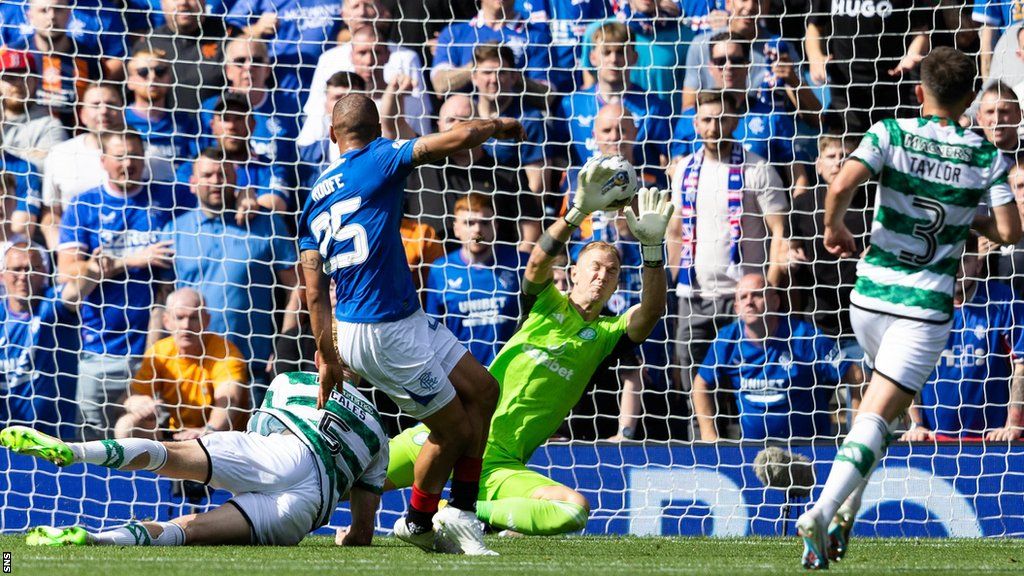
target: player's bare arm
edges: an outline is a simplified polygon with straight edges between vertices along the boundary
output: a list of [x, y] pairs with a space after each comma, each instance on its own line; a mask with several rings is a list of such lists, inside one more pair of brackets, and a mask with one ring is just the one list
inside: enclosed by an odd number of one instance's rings
[[640, 304], [627, 311], [627, 334], [634, 343], [642, 343], [665, 314], [667, 301], [667, 283], [664, 258], [665, 235], [674, 211], [668, 190], [660, 191], [653, 188], [643, 188], [638, 195], [638, 212], [634, 212], [633, 207], [627, 207], [624, 211], [630, 231], [640, 241], [644, 266], [642, 276], [643, 285]]
[[475, 148], [491, 138], [514, 140], [518, 142], [524, 139], [525, 133], [521, 124], [516, 120], [508, 118], [496, 118], [484, 120], [474, 120], [462, 123], [447, 131], [424, 136], [416, 140], [413, 151], [413, 160], [416, 165], [421, 165], [443, 159], [456, 152]]
[[855, 240], [844, 222], [845, 215], [849, 207], [856, 189], [870, 179], [871, 173], [868, 167], [860, 161], [850, 160], [844, 164], [839, 174], [829, 187], [826, 197], [824, 243], [827, 250], [834, 255], [846, 258], [855, 256], [856, 248]]
[[336, 543], [343, 546], [369, 546], [372, 542], [376, 514], [380, 503], [380, 495], [370, 491], [355, 487], [349, 493], [350, 510], [352, 517], [352, 523], [343, 534], [339, 531]]
[[320, 392], [318, 400], [318, 408], [322, 408], [333, 389], [342, 382], [343, 376], [342, 362], [334, 344], [333, 329], [333, 318], [330, 301], [330, 280], [323, 270], [322, 258], [319, 252], [314, 250], [305, 250], [300, 253], [300, 263], [306, 290], [307, 305], [310, 313], [311, 327], [321, 361], [319, 368], [320, 382]]

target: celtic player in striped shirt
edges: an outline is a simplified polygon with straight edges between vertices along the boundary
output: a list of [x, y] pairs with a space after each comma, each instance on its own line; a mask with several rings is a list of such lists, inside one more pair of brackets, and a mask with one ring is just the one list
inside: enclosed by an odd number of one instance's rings
[[48, 460], [60, 466], [84, 463], [122, 470], [147, 470], [169, 478], [197, 481], [232, 493], [232, 498], [216, 509], [163, 521], [133, 522], [118, 528], [92, 533], [80, 527], [59, 528], [37, 527], [27, 533], [27, 545], [76, 545], [163, 546], [227, 544], [296, 545], [310, 532], [325, 525], [342, 497], [349, 498], [353, 524], [340, 542], [345, 545], [370, 545], [374, 531], [374, 521], [387, 472], [389, 443], [375, 408], [348, 382], [335, 387], [322, 409], [316, 409], [320, 388], [317, 374], [295, 372], [278, 375], [271, 384], [262, 404], [249, 421], [247, 431], [211, 432], [193, 441], [161, 442], [138, 438], [68, 443], [23, 426], [12, 426], [0, 431], [0, 444], [14, 452]]
[[[854, 424], [838, 452], [828, 478], [814, 507], [799, 518], [797, 525], [804, 542], [803, 567], [820, 570], [846, 553], [850, 531], [860, 506], [861, 493], [890, 440], [890, 424], [905, 412], [933, 370], [947, 341], [952, 322], [955, 276], [967, 237], [973, 230], [1000, 244], [1015, 244], [1021, 236], [1021, 221], [1006, 177], [1008, 163], [996, 148], [979, 135], [959, 126], [957, 120], [972, 100], [976, 72], [973, 59], [951, 48], [936, 48], [923, 60], [917, 96], [922, 105], [920, 118], [882, 121], [873, 125], [829, 189], [826, 204], [824, 243], [829, 252], [842, 257], [856, 257], [854, 239], [842, 221], [855, 190], [871, 178], [878, 182], [875, 218], [871, 229], [870, 246], [858, 264], [858, 277], [851, 299], [851, 325], [874, 371]], [[987, 205], [989, 214], [979, 214], [979, 204]]]

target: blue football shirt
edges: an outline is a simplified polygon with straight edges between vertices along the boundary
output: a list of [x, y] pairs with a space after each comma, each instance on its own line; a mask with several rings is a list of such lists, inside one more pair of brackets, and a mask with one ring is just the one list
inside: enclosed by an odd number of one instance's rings
[[[13, 176], [15, 181], [16, 210], [27, 212], [37, 217], [40, 213], [42, 201], [41, 194], [41, 177], [34, 165], [16, 156], [5, 151], [0, 151], [0, 170]], [[10, 219], [10, 213], [6, 216]]]
[[936, 368], [921, 393], [922, 414], [928, 428], [947, 435], [978, 435], [1006, 424], [1012, 362], [1024, 358], [1024, 332], [1021, 328], [1024, 306], [1015, 296], [1011, 288], [1001, 283], [991, 281], [977, 284], [975, 293], [969, 302], [954, 309], [954, 324], [947, 344]]
[[415, 140], [397, 141], [379, 138], [362, 148], [348, 151], [330, 165], [313, 186], [299, 219], [299, 247], [301, 251], [316, 249], [324, 260], [324, 269], [335, 280], [337, 300], [336, 316], [338, 320], [356, 323], [390, 322], [404, 318], [421, 309], [405, 255], [400, 231], [406, 180], [414, 167], [413, 152]]
[[3, 368], [0, 378], [0, 391], [4, 399], [0, 404], [0, 421], [4, 425], [17, 424], [28, 425], [43, 432], [65, 438], [73, 438], [77, 413], [75, 398], [79, 344], [78, 316], [62, 305], [57, 288], [48, 288], [44, 295], [34, 300], [32, 313], [18, 313], [10, 310], [7, 298], [0, 299], [0, 362]]
[[831, 393], [849, 368], [849, 363], [843, 359], [835, 340], [822, 334], [808, 322], [781, 319], [774, 335], [762, 342], [754, 342], [747, 337], [743, 323], [738, 321], [727, 326], [719, 332], [697, 374], [711, 385], [736, 391], [743, 440], [790, 439], [804, 439], [833, 435], [828, 407]]
[[[159, 232], [177, 211], [193, 207], [195, 203], [194, 195], [176, 194], [173, 185], [151, 184], [125, 195], [110, 190], [104, 185], [76, 196], [71, 202], [61, 223], [59, 249], [76, 248], [90, 254], [96, 247], [103, 247], [106, 253], [116, 257], [126, 256], [158, 241]], [[83, 350], [99, 354], [126, 355], [143, 355], [154, 293], [154, 271], [144, 267], [128, 269], [126, 275], [104, 281], [84, 300], [81, 310]]]
[[494, 260], [488, 265], [468, 264], [458, 248], [435, 261], [431, 266], [426, 286], [427, 292], [425, 307], [426, 313], [443, 322], [484, 366], [489, 365], [497, 353], [514, 332], [519, 316], [520, 276], [529, 255], [508, 246], [497, 246], [494, 250]]
[[[795, 118], [789, 114], [774, 111], [772, 106], [755, 100], [748, 100], [749, 107], [747, 112], [741, 116], [737, 127], [732, 134], [733, 141], [739, 142], [745, 150], [752, 152], [764, 158], [773, 165], [777, 165], [791, 162], [795, 159], [808, 160], [795, 152], [796, 126]], [[670, 151], [672, 157], [685, 156], [703, 148], [694, 126], [695, 107], [684, 110], [675, 126]]]
[[[641, 144], [635, 148], [635, 164], [639, 166], [660, 166], [660, 155], [667, 154], [669, 142], [671, 138], [671, 118], [672, 114], [670, 105], [657, 96], [649, 93], [634, 85], [629, 85], [621, 102], [624, 108], [632, 114], [634, 123], [637, 129], [637, 142]], [[559, 117], [567, 119], [571, 155], [573, 165], [581, 166], [598, 151], [593, 135], [593, 123], [600, 109], [605, 103], [598, 93], [596, 85], [568, 95], [561, 100]]]
[[159, 240], [171, 240], [175, 244], [174, 270], [177, 288], [190, 287], [203, 294], [205, 307], [210, 315], [209, 329], [228, 338], [250, 360], [262, 365], [271, 357], [276, 329], [274, 323], [274, 287], [277, 283], [276, 274], [279, 270], [294, 269], [297, 259], [296, 244], [281, 216], [259, 213], [239, 226], [235, 221], [235, 213], [226, 213], [222, 216], [207, 216], [202, 210], [196, 209], [177, 217], [164, 228]]
[[[274, 173], [283, 179], [285, 186], [294, 188], [297, 182], [296, 171], [298, 153], [295, 143], [299, 130], [300, 105], [294, 93], [282, 90], [275, 90], [266, 96], [252, 111], [255, 126], [250, 138], [250, 145], [254, 154], [266, 158], [274, 168]], [[221, 97], [217, 96], [206, 99], [201, 105], [200, 119], [203, 134], [207, 136], [203, 140], [203, 147], [215, 145], [215, 140], [210, 136], [213, 111]]]
[[150, 154], [174, 161], [176, 164], [190, 160], [197, 156], [199, 131], [197, 126], [190, 115], [173, 112], [165, 112], [158, 118], [151, 118], [138, 114], [133, 108], [127, 107], [124, 113], [126, 126], [140, 134], [145, 142], [147, 150]]
[[526, 15], [520, 14], [518, 21], [510, 22], [496, 30], [487, 25], [478, 17], [466, 22], [456, 22], [444, 29], [438, 37], [433, 66], [457, 68], [473, 62], [473, 53], [476, 46], [489, 43], [497, 43], [505, 45], [512, 49], [516, 59], [516, 67], [523, 71], [526, 77], [558, 87], [560, 91], [564, 91], [573, 84], [571, 72], [552, 69], [551, 40], [550, 34], [546, 25], [529, 22]]
[[[583, 45], [589, 41], [585, 34], [588, 25], [595, 21], [608, 19], [614, 16], [614, 11], [608, 0], [516, 0], [516, 10], [529, 16], [530, 22], [548, 25], [551, 41], [551, 52], [552, 66], [562, 74], [555, 84], [569, 93], [582, 86], [582, 69], [577, 66], [581, 55]], [[566, 71], [571, 72], [571, 76], [563, 73]], [[561, 83], [572, 82], [566, 85]]]

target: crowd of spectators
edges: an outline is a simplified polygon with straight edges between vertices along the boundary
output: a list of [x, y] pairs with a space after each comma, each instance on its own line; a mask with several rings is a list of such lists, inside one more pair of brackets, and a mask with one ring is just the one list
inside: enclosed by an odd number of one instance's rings
[[[872, 122], [917, 114], [913, 91], [919, 61], [935, 46], [952, 45], [978, 54], [978, 100], [961, 123], [1019, 162], [1024, 84], [1023, 12], [1000, 0], [975, 0], [972, 12], [931, 0], [423, 0], [5, 0], [0, 3], [0, 262], [3, 288], [0, 294], [0, 424], [27, 423], [64, 437], [190, 437], [242, 426], [276, 372], [312, 369], [313, 349], [297, 267], [295, 218], [322, 169], [339, 160], [328, 122], [337, 99], [357, 91], [377, 103], [386, 138], [410, 139], [478, 118], [512, 117], [526, 129], [524, 142], [493, 140], [439, 164], [421, 165], [410, 178], [401, 229], [406, 255], [426, 313], [447, 325], [485, 366], [517, 328], [521, 276], [529, 250], [546, 224], [570, 205], [581, 166], [595, 154], [620, 154], [636, 166], [640, 185], [671, 189], [676, 209], [668, 235], [670, 310], [646, 343], [609, 360], [562, 430], [574, 439], [807, 441], [841, 435], [857, 407], [866, 370], [847, 315], [856, 262], [831, 256], [821, 241], [827, 187]], [[978, 438], [1017, 440], [1024, 421], [1024, 247], [974, 243], [962, 265], [954, 333], [938, 368], [908, 418], [906, 439]], [[620, 214], [598, 212], [576, 232], [555, 280], [566, 290], [572, 261], [589, 241], [606, 241], [621, 253], [619, 290], [605, 312], [619, 315], [639, 301], [642, 254]], [[846, 221], [862, 249], [869, 246], [874, 190], [868, 185], [856, 195]], [[1015, 169], [1009, 179], [1024, 208], [1024, 170]]]

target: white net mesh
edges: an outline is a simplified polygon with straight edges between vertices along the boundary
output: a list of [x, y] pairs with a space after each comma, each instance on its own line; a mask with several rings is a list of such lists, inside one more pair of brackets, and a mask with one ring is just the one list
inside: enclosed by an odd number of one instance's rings
[[[516, 330], [525, 251], [570, 203], [583, 162], [597, 154], [621, 154], [634, 163], [642, 185], [673, 189], [677, 218], [669, 239], [669, 312], [641, 347], [621, 347], [599, 368], [552, 442], [535, 453], [533, 468], [585, 494], [593, 508], [588, 533], [747, 535], [782, 533], [792, 502], [780, 491], [764, 488], [753, 472], [754, 456], [769, 443], [809, 456], [821, 482], [856, 411], [865, 367], [848, 318], [856, 259], [837, 260], [823, 248], [825, 188], [869, 127], [883, 118], [916, 116], [920, 56], [941, 45], [978, 55], [977, 88], [991, 87], [962, 120], [1016, 161], [1021, 114], [1016, 94], [1024, 73], [1017, 51], [1020, 13], [1009, 2], [943, 3], [897, 0], [725, 1], [486, 0], [454, 3], [342, 0], [34, 0], [0, 2], [4, 257], [0, 344], [0, 424], [24, 424], [73, 441], [136, 434], [168, 440], [206, 433], [206, 427], [241, 429], [275, 373], [313, 369], [314, 349], [297, 266], [297, 220], [319, 174], [339, 157], [328, 128], [334, 103], [346, 93], [364, 93], [377, 103], [385, 138], [406, 139], [442, 131], [469, 119], [508, 115], [523, 122], [524, 142], [496, 141], [416, 169], [408, 180], [401, 235], [422, 304], [486, 366]], [[1024, 422], [1019, 248], [983, 244], [949, 344], [911, 414], [920, 443], [896, 443], [865, 494], [863, 531], [879, 535], [1018, 536], [1024, 533], [1021, 447], [1015, 441]], [[13, 532], [38, 524], [112, 525], [133, 518], [165, 517], [227, 497], [167, 481], [79, 465], [64, 470], [3, 452], [0, 529]], [[641, 301], [643, 256], [620, 214], [596, 213], [567, 246], [571, 260], [592, 239], [615, 244], [622, 262], [618, 288], [605, 313], [622, 314]], [[749, 343], [733, 300], [743, 273], [761, 273], [779, 287], [767, 314], [775, 331], [767, 352]], [[863, 250], [874, 212], [874, 184], [857, 192], [846, 221]], [[392, 435], [412, 424], [384, 394], [366, 385]], [[733, 145], [719, 160], [702, 164], [704, 142], [720, 138]], [[386, 497], [381, 527], [405, 508], [397, 492]], [[694, 105], [715, 100], [721, 119], [698, 113]], [[556, 267], [556, 283], [580, 282], [562, 266]]]

